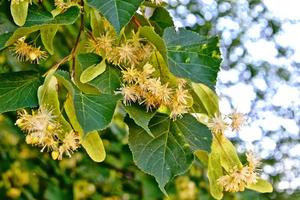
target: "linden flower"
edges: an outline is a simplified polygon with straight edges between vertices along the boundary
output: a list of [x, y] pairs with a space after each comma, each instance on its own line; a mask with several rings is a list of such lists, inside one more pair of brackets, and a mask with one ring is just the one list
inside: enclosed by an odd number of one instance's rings
[[137, 64], [138, 64], [138, 58], [136, 54], [136, 52], [138, 49], [138, 47], [129, 42], [127, 42], [122, 44], [121, 45], [121, 46], [116, 48], [117, 50], [117, 61], [118, 65], [126, 65], [133, 66]]
[[184, 115], [182, 114], [188, 113], [188, 110], [186, 106], [178, 104], [179, 103], [173, 103], [172, 107], [171, 105], [171, 110], [170, 117], [171, 119], [176, 120], [178, 116], [180, 118]]
[[248, 165], [244, 166], [242, 169], [238, 169], [236, 166], [231, 173], [223, 176], [218, 179], [217, 182], [219, 185], [223, 186], [224, 191], [233, 192], [244, 191], [245, 187], [253, 184], [257, 183], [257, 177], [258, 179], [257, 173], [257, 169], [255, 169], [259, 166], [260, 162], [259, 160], [255, 158], [254, 154], [251, 152], [246, 154], [248, 163]]
[[172, 93], [173, 93], [171, 88], [168, 87], [168, 82], [167, 84], [160, 86], [158, 90], [158, 98], [161, 103], [161, 104], [165, 105], [169, 105], [171, 103]]
[[58, 154], [59, 152], [58, 159], [58, 160], [62, 160], [62, 157], [64, 153], [68, 156], [71, 157], [71, 154], [79, 148], [80, 144], [80, 137], [78, 133], [73, 131], [70, 131], [70, 132], [66, 134], [62, 142], [64, 143], [58, 148]]
[[136, 86], [132, 85], [133, 86], [127, 86], [123, 84], [119, 91], [115, 92], [118, 94], [119, 93], [123, 95], [124, 99], [123, 101], [125, 105], [129, 105], [131, 102], [135, 102], [139, 100], [140, 98], [139, 93]]
[[47, 151], [56, 149], [58, 144], [57, 140], [57, 136], [60, 132], [60, 125], [55, 121], [55, 117], [52, 112], [52, 111], [44, 107], [40, 107], [37, 112], [32, 112], [32, 114], [28, 114], [26, 110], [22, 110], [22, 111], [18, 113], [19, 117], [17, 121], [16, 120], [16, 125], [20, 127], [21, 129], [22, 130], [28, 134], [26, 137], [26, 143], [29, 144], [38, 146], [42, 147], [41, 151], [42, 153], [45, 149], [49, 150]]
[[153, 50], [152, 46], [148, 44], [144, 45], [141, 45], [140, 48], [137, 49], [136, 53], [138, 60], [138, 62], [141, 62], [149, 60], [150, 56], [151, 57]]
[[40, 50], [40, 47], [34, 47], [26, 43], [24, 37], [23, 37], [19, 39], [18, 40], [11, 49], [14, 53], [15, 54], [17, 59], [21, 61], [29, 61], [32, 63], [39, 63], [39, 62], [47, 57], [47, 52]]
[[235, 192], [244, 191], [246, 186], [245, 179], [246, 178], [243, 173], [242, 170], [238, 170], [236, 167], [233, 172], [231, 174], [227, 175], [225, 175], [221, 177], [217, 180], [217, 183], [222, 186], [223, 186], [224, 191], [231, 192]]
[[122, 77], [124, 81], [124, 82], [132, 84], [133, 83], [138, 81], [138, 78], [140, 74], [140, 72], [133, 67], [130, 68], [126, 70], [123, 70], [122, 73], [123, 76]]
[[89, 43], [88, 47], [91, 52], [94, 52], [103, 56], [104, 56], [110, 52], [112, 51], [114, 40], [115, 42], [115, 38], [113, 38], [110, 34], [106, 33], [105, 35], [102, 35], [98, 37], [92, 38], [89, 39]]
[[215, 115], [215, 117], [209, 119], [207, 126], [214, 134], [223, 134], [226, 129], [227, 129], [228, 125], [224, 120], [222, 116], [221, 117], [221, 113], [220, 115]]
[[158, 99], [153, 95], [149, 93], [146, 93], [144, 101], [141, 103], [144, 103], [146, 106], [147, 111], [152, 111], [152, 109], [157, 108], [159, 105]]
[[50, 110], [44, 107], [40, 107], [36, 113], [34, 111], [32, 115], [28, 113], [24, 109], [19, 112], [18, 113], [19, 116], [16, 122], [16, 125], [20, 127], [21, 129], [22, 130], [28, 133], [36, 132], [40, 131], [44, 131], [50, 128], [59, 126], [58, 125], [55, 121], [55, 117], [52, 112], [52, 110]]
[[188, 99], [190, 98], [188, 90], [184, 89], [184, 87], [186, 83], [186, 81], [182, 79], [179, 79], [178, 87], [177, 88], [173, 97], [173, 99], [170, 103], [171, 112], [170, 117], [175, 121], [178, 116], [181, 117], [182, 117], [182, 115], [188, 112]]
[[241, 127], [242, 127], [246, 120], [245, 119], [245, 115], [236, 111], [233, 112], [233, 113], [229, 115], [230, 120], [231, 118], [231, 123], [230, 125], [233, 131], [239, 131]]

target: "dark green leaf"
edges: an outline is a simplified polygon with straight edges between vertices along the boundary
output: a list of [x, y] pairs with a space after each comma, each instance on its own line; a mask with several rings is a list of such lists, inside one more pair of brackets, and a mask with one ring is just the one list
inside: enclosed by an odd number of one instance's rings
[[96, 95], [83, 94], [82, 92], [76, 91], [74, 97], [74, 104], [76, 112], [77, 118], [84, 132], [87, 133], [92, 131], [105, 129], [110, 123], [112, 119], [117, 103], [121, 98], [120, 96], [106, 94]]
[[17, 72], [13, 73], [5, 74], [0, 74], [0, 83], [1, 81], [0, 90], [0, 113], [17, 110], [18, 109], [28, 107], [34, 107], [38, 105], [37, 92], [38, 88], [41, 84], [41, 78], [38, 74], [30, 72]]
[[185, 137], [187, 143], [189, 144], [192, 151], [195, 151], [200, 149], [209, 152], [212, 140], [211, 133], [209, 129], [204, 125], [198, 122], [193, 116], [189, 115], [185, 115], [182, 119], [177, 120], [173, 122], [172, 123], [177, 132]]
[[144, 0], [87, 0], [88, 5], [95, 8], [104, 15], [107, 19], [113, 26], [118, 33], [119, 33], [122, 28], [126, 25], [127, 25], [138, 8], [143, 1]]
[[153, 15], [149, 18], [150, 22], [154, 25], [156, 32], [162, 35], [165, 28], [174, 26], [174, 24], [172, 18], [169, 13], [166, 9], [162, 7], [159, 7], [155, 9]]
[[219, 41], [217, 37], [208, 38], [202, 37], [198, 34], [194, 32], [187, 30], [181, 29], [177, 31], [173, 28], [166, 28], [163, 36], [167, 46], [167, 54], [169, 67], [171, 72], [178, 77], [187, 78], [195, 82], [207, 84], [210, 88], [214, 88], [216, 82], [217, 74], [219, 70], [221, 61], [220, 51], [218, 46]]
[[108, 64], [107, 63], [106, 71], [102, 74], [90, 82], [89, 83], [89, 84], [98, 88], [101, 93], [110, 94], [114, 94], [115, 91], [119, 88], [120, 88], [121, 81], [120, 78], [120, 71], [118, 70], [114, 67]]
[[155, 114], [155, 112], [147, 112], [146, 113], [145, 108], [142, 107], [137, 105], [132, 105], [124, 107], [127, 113], [128, 113], [130, 118], [134, 120], [135, 123], [141, 127], [152, 137], [154, 137], [150, 130], [148, 126], [150, 121], [153, 117]]
[[[210, 146], [210, 142], [211, 138], [203, 128], [201, 124], [191, 116], [188, 115], [179, 120], [173, 121], [166, 115], [156, 114], [151, 120], [149, 124], [150, 130], [154, 137], [149, 136], [145, 130], [139, 126], [135, 125], [133, 122], [129, 122], [129, 146], [133, 154], [134, 160], [138, 167], [144, 171], [154, 176], [159, 184], [160, 189], [165, 193], [166, 193], [164, 188], [170, 179], [177, 175], [184, 173], [189, 167], [193, 160], [192, 150], [197, 149], [201, 149], [208, 150]], [[186, 132], [187, 126], [192, 126], [191, 130]]]

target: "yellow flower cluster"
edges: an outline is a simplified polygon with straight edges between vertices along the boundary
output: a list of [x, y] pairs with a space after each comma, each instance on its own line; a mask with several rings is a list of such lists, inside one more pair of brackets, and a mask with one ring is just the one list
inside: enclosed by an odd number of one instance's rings
[[174, 119], [183, 114], [188, 112], [188, 99], [190, 98], [188, 90], [184, 89], [185, 85], [186, 84], [184, 80], [179, 80], [178, 87], [175, 89], [169, 87], [167, 83], [162, 85], [160, 78], [152, 77], [155, 70], [151, 64], [147, 64], [143, 66], [143, 71], [138, 70], [133, 67], [122, 71], [124, 84], [118, 93], [121, 93], [124, 97], [124, 104], [127, 105], [133, 102], [146, 105], [147, 111], [158, 108], [163, 105], [168, 107], [171, 111], [170, 117]]
[[224, 191], [231, 192], [235, 192], [244, 191], [246, 186], [249, 186], [253, 184], [257, 183], [257, 167], [258, 167], [260, 163], [258, 159], [256, 158], [252, 152], [246, 154], [248, 163], [249, 164], [240, 169], [236, 167], [232, 170], [232, 172], [227, 175], [225, 175], [221, 177], [217, 180], [218, 184], [222, 186], [224, 190]]
[[37, 111], [33, 111], [31, 115], [25, 110], [20, 111], [18, 114], [19, 116], [17, 122], [16, 120], [16, 124], [22, 130], [27, 133], [26, 138], [26, 143], [32, 145], [41, 147], [41, 153], [46, 149], [48, 151], [52, 151], [52, 158], [56, 160], [57, 159], [61, 160], [64, 153], [70, 157], [73, 152], [80, 146], [80, 139], [79, 134], [73, 131], [73, 130], [65, 134], [64, 138], [60, 141], [59, 136], [63, 131], [60, 124], [57, 120], [57, 118], [52, 111], [44, 107], [40, 107]]
[[152, 53], [153, 48], [149, 44], [145, 44], [141, 43], [138, 39], [131, 39], [124, 42], [119, 45], [116, 44], [116, 40], [109, 32], [98, 37], [92, 37], [89, 39], [88, 48], [90, 51], [98, 54], [105, 58], [108, 61], [113, 64], [122, 67], [130, 67], [138, 65], [143, 62], [149, 59]]
[[26, 43], [24, 37], [21, 38], [17, 40], [17, 41], [11, 49], [16, 56], [17, 59], [21, 61], [28, 61], [32, 63], [38, 63], [42, 60], [46, 58], [47, 58], [47, 52], [40, 50], [40, 47], [35, 47], [31, 45]]
[[[229, 126], [231, 127], [232, 131], [239, 131], [246, 121], [245, 116], [245, 115], [236, 111], [235, 111], [227, 116], [224, 116], [224, 117], [220, 114], [215, 115], [215, 116], [210, 119], [209, 120], [207, 124], [208, 128], [215, 134], [222, 134], [227, 130]], [[230, 123], [227, 122], [226, 119], [230, 119]]]

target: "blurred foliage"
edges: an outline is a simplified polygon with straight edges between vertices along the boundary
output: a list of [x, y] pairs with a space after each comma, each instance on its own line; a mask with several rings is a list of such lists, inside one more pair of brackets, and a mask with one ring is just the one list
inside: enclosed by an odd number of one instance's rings
[[[251, 103], [251, 110], [248, 116], [251, 116], [250, 125], [257, 121], [262, 121], [266, 118], [271, 117], [290, 120], [290, 124], [300, 127], [299, 101], [288, 106], [274, 105], [271, 100], [277, 93], [281, 85], [286, 85], [299, 91], [299, 80], [300, 72], [299, 63], [293, 60], [293, 47], [289, 46], [284, 46], [277, 40], [277, 36], [284, 34], [284, 25], [288, 25], [299, 24], [299, 20], [282, 19], [272, 13], [263, 0], [238, 0], [234, 1], [228, 0], [169, 0], [169, 8], [178, 26], [187, 26], [191, 29], [204, 34], [219, 34], [221, 41], [221, 46], [223, 59], [222, 68], [225, 70], [238, 72], [238, 80], [218, 81], [218, 85], [219, 95], [227, 100], [232, 108], [236, 107], [233, 101], [233, 97], [239, 94], [224, 94], [223, 89], [242, 83], [253, 87], [256, 96]], [[300, 157], [291, 155], [289, 151], [292, 148], [297, 148], [296, 145], [300, 141], [299, 134], [291, 133], [285, 128], [290, 125], [283, 126], [279, 124], [278, 129], [272, 130], [265, 128], [263, 124], [257, 128], [262, 130], [263, 138], [273, 141], [276, 148], [270, 152], [261, 140], [254, 141], [253, 145], [256, 151], [264, 154], [263, 166], [273, 170], [267, 172], [262, 168], [262, 173], [272, 181], [276, 191], [272, 194], [267, 195], [268, 199], [300, 199], [299, 194], [299, 190], [292, 184], [299, 176], [298, 159]], [[275, 46], [276, 60], [266, 60], [253, 57], [247, 48], [246, 43], [255, 43], [258, 41], [265, 41]], [[244, 152], [246, 148], [246, 143], [237, 134], [233, 139], [238, 146], [240, 151]], [[266, 84], [265, 90], [254, 84], [257, 79], [263, 80]], [[283, 179], [290, 184], [289, 188], [281, 189], [278, 186]], [[265, 113], [272, 113], [269, 115], [262, 115]]]

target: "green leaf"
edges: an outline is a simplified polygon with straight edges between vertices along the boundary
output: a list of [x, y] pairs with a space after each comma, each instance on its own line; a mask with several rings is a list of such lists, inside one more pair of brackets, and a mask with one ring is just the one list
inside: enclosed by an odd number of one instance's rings
[[74, 98], [74, 104], [76, 112], [77, 118], [85, 134], [86, 133], [91, 132], [97, 130], [102, 130], [106, 128], [111, 122], [117, 103], [121, 98], [120, 96], [105, 94], [96, 95], [88, 94], [83, 94], [82, 92], [76, 91]]
[[38, 88], [41, 84], [41, 78], [38, 73], [30, 72], [16, 72], [14, 73], [0, 74], [0, 83], [1, 81], [0, 90], [0, 113], [17, 110], [18, 109], [28, 107], [35, 107], [38, 105], [37, 92]]
[[149, 19], [151, 23], [152, 24], [154, 25], [156, 32], [162, 35], [165, 28], [174, 26], [173, 20], [169, 13], [166, 9], [162, 7], [159, 7], [155, 9], [152, 16]]
[[101, 162], [105, 160], [106, 154], [102, 141], [97, 131], [93, 131], [93, 132], [88, 133], [83, 139], [81, 144], [85, 149], [87, 153], [93, 161], [97, 162]]
[[5, 46], [6, 41], [11, 37], [13, 33], [17, 28], [17, 26], [13, 23], [12, 23], [4, 12], [2, 14], [2, 9], [8, 9], [2, 6], [4, 5], [0, 5], [1, 10], [0, 11], [0, 50], [2, 50]]
[[142, 107], [137, 105], [132, 105], [128, 106], [125, 106], [125, 109], [127, 113], [128, 113], [130, 118], [134, 120], [135, 123], [141, 127], [152, 137], [154, 137], [150, 130], [148, 126], [150, 121], [153, 117], [155, 114], [155, 112], [147, 112], [146, 113], [145, 108]]
[[12, 1], [10, 5], [11, 14], [15, 23], [19, 26], [23, 26], [25, 23], [27, 17], [28, 11], [28, 9], [29, 1], [25, 0], [26, 1], [21, 1], [17, 3], [15, 3]]
[[53, 41], [56, 34], [58, 30], [58, 25], [54, 25], [52, 26], [47, 26], [43, 28], [40, 29], [41, 37], [41, 41], [42, 39], [43, 44], [47, 50], [52, 56], [54, 53]]
[[[166, 194], [166, 192], [164, 188], [170, 179], [177, 175], [184, 173], [190, 166], [193, 160], [193, 156], [192, 151], [195, 149], [201, 149], [208, 150], [210, 147], [209, 137], [203, 129], [202, 125], [190, 115], [187, 115], [180, 119], [173, 122], [167, 115], [157, 114], [151, 119], [149, 126], [150, 130], [154, 137], [152, 137], [141, 127], [134, 124], [133, 122], [129, 121], [129, 146], [133, 154], [134, 160], [138, 167], [147, 173], [153, 175], [158, 183], [161, 190]], [[186, 133], [187, 127], [186, 125], [193, 127]], [[192, 137], [194, 138], [192, 142]]]
[[100, 63], [93, 65], [90, 66], [83, 71], [80, 77], [80, 81], [83, 83], [86, 83], [94, 79], [101, 74], [106, 70], [106, 64], [105, 60], [102, 60]]
[[219, 113], [218, 97], [217, 96], [214, 91], [213, 92], [210, 88], [203, 84], [192, 83], [192, 88], [196, 95], [193, 99], [195, 104], [201, 104], [199, 105], [195, 105], [198, 106], [203, 107], [206, 114], [210, 117], [216, 116], [214, 115], [218, 113]]
[[209, 181], [210, 189], [210, 194], [216, 199], [222, 199], [223, 195], [223, 190], [222, 186], [217, 183], [217, 181], [222, 175], [223, 177], [223, 172], [221, 164], [221, 153], [218, 142], [214, 137], [211, 148], [211, 153], [209, 154], [208, 161], [208, 171], [207, 173]]
[[[0, 23], [0, 50], [7, 46], [12, 44], [18, 39], [23, 36], [39, 30], [45, 27], [60, 25], [69, 25], [74, 23], [78, 18], [80, 13], [80, 9], [76, 6], [70, 8], [65, 12], [54, 17], [48, 11], [42, 10], [35, 6], [30, 6], [26, 22], [23, 27], [19, 28], [12, 26], [9, 21], [7, 16], [3, 15], [5, 22], [2, 26]], [[6, 36], [3, 40], [2, 37], [1, 39], [2, 35]], [[0, 16], [1, 21], [2, 16]], [[4, 27], [3, 29], [2, 31], [2, 27]]]
[[269, 193], [273, 192], [273, 186], [268, 182], [264, 180], [259, 178], [258, 180], [257, 178], [257, 183], [253, 184], [249, 186], [246, 186], [246, 188], [262, 193]]
[[104, 15], [107, 19], [112, 25], [118, 33], [120, 32], [123, 27], [127, 25], [139, 7], [143, 0], [87, 0], [87, 4], [92, 7], [95, 8]]
[[121, 81], [120, 79], [121, 75], [120, 71], [115, 68], [114, 66], [107, 64], [106, 71], [99, 76], [97, 77], [93, 80], [89, 82], [89, 84], [99, 89], [100, 92], [106, 94], [114, 94], [115, 90], [116, 91], [119, 87], [120, 89]]
[[173, 28], [170, 27], [165, 29], [163, 37], [166, 43], [167, 49], [167, 58], [170, 70], [173, 74], [179, 77], [186, 78], [198, 83], [203, 83], [207, 85], [213, 89], [216, 82], [217, 74], [220, 68], [221, 59], [219, 47], [219, 41], [217, 37], [208, 38], [202, 37], [198, 34], [194, 32], [188, 30], [180, 29], [177, 31]]

